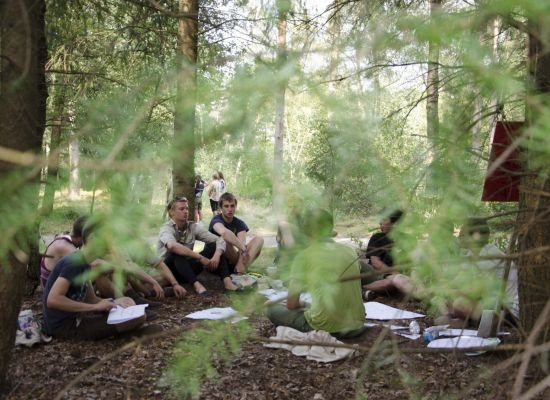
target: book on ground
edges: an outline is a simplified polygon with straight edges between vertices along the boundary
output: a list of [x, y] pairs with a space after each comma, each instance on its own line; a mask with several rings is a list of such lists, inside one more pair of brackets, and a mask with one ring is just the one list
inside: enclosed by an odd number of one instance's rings
[[149, 304], [142, 304], [140, 305], [136, 305], [125, 308], [118, 306], [110, 310], [107, 322], [109, 324], [118, 324], [132, 320], [141, 317], [145, 315], [145, 309]]

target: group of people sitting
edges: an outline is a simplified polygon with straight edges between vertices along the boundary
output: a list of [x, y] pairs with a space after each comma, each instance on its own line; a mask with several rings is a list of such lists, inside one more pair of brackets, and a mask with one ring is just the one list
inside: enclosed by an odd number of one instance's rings
[[[367, 247], [365, 257], [357, 257], [351, 248], [332, 241], [332, 216], [325, 211], [308, 212], [302, 217], [297, 217], [300, 228], [293, 226], [283, 226], [278, 233], [279, 242], [284, 247], [295, 247], [297, 243], [303, 245], [303, 250], [296, 252], [290, 248], [292, 254], [288, 278], [289, 293], [286, 305], [276, 304], [268, 308], [268, 316], [275, 325], [289, 326], [302, 332], [317, 330], [327, 331], [337, 338], [352, 338], [361, 334], [364, 329], [365, 311], [362, 302], [371, 300], [378, 296], [407, 296], [429, 302], [431, 293], [417, 277], [405, 275], [394, 259], [394, 241], [391, 235], [393, 229], [403, 216], [403, 211], [397, 210], [384, 216], [380, 222], [380, 231], [370, 238]], [[517, 267], [512, 263], [506, 272], [503, 252], [489, 242], [490, 231], [486, 218], [471, 218], [463, 225], [458, 243], [453, 240], [447, 247], [456, 255], [460, 265], [455, 269], [454, 278], [461, 283], [459, 275], [464, 274], [463, 281], [474, 279], [478, 281], [478, 285], [447, 286], [448, 301], [441, 308], [443, 323], [454, 322], [461, 327], [478, 321], [484, 308], [496, 309], [501, 307], [507, 320], [514, 323], [519, 314], [517, 279]], [[307, 307], [300, 300], [300, 293], [308, 292], [311, 296], [311, 305]], [[480, 291], [476, 286], [484, 286]]]
[[[108, 311], [117, 306], [127, 307], [136, 304], [161, 305], [156, 300], [164, 300], [165, 296], [185, 297], [186, 291], [182, 284], [189, 284], [200, 297], [209, 296], [209, 292], [196, 278], [204, 269], [218, 275], [227, 291], [237, 291], [241, 289], [232, 282], [230, 275], [234, 273], [245, 273], [248, 267], [259, 255], [263, 246], [263, 239], [259, 237], [247, 238], [248, 227], [244, 221], [235, 216], [238, 201], [232, 193], [224, 193], [219, 200], [220, 212], [211, 221], [208, 229], [200, 223], [189, 220], [189, 205], [186, 197], [176, 197], [167, 204], [169, 219], [161, 226], [157, 242], [157, 259], [148, 261], [155, 273], [148, 274], [135, 266], [129, 257], [118, 257], [116, 261], [121, 262], [131, 278], [120, 294], [109, 270], [109, 255], [107, 250], [98, 245], [102, 227], [90, 218], [80, 217], [74, 223], [71, 235], [59, 235], [48, 245], [41, 263], [41, 281], [43, 285], [43, 310], [44, 322], [43, 329], [46, 334], [60, 338], [85, 339], [100, 339], [141, 328], [142, 331], [153, 332], [161, 328], [142, 329], [150, 311], [143, 317], [119, 324], [107, 324]], [[196, 240], [204, 242], [204, 249], [199, 252], [195, 251]]]
[[[206, 270], [219, 276], [226, 291], [231, 292], [242, 290], [231, 280], [231, 275], [245, 273], [252, 262], [259, 256], [263, 246], [263, 238], [257, 237], [247, 238], [248, 225], [236, 216], [237, 200], [233, 194], [226, 192], [219, 197], [219, 214], [215, 214], [207, 229], [202, 223], [189, 220], [189, 205], [186, 197], [176, 197], [167, 204], [169, 218], [160, 228], [157, 243], [157, 259], [149, 261], [155, 272], [151, 275], [131, 267], [132, 260], [124, 260], [133, 277], [122, 293], [118, 292], [107, 270], [106, 254], [100, 247], [91, 245], [100, 233], [100, 226], [89, 219], [78, 217], [69, 236], [57, 236], [47, 249], [41, 267], [41, 280], [44, 286], [44, 332], [60, 338], [98, 339], [141, 328], [148, 316], [114, 325], [107, 324], [107, 312], [117, 306], [125, 307], [138, 303], [154, 304], [166, 296], [186, 297], [186, 290], [181, 284], [187, 284], [201, 297], [210, 296], [209, 292], [197, 278], [202, 271]], [[267, 307], [267, 316], [276, 325], [289, 326], [301, 331], [321, 330], [329, 332], [338, 338], [354, 338], [364, 331], [365, 311], [363, 302], [372, 299], [373, 295], [400, 293], [420, 297], [429, 293], [419, 282], [403, 274], [395, 263], [392, 254], [394, 243], [390, 232], [404, 214], [400, 211], [384, 216], [380, 224], [380, 232], [372, 236], [368, 244], [365, 259], [361, 260], [351, 247], [333, 242], [333, 218], [331, 213], [321, 209], [313, 209], [303, 213], [294, 224], [282, 226], [278, 235], [280, 244], [290, 256], [280, 258], [288, 288], [286, 304], [277, 304]], [[498, 260], [478, 260], [480, 256], [493, 255], [497, 257], [503, 254], [494, 246], [488, 244], [489, 230], [485, 220], [477, 220], [476, 224], [468, 224], [462, 231], [462, 242], [467, 259], [486, 272], [483, 279], [490, 279], [501, 271]], [[475, 318], [481, 313], [479, 300], [457, 295], [446, 311], [452, 317]], [[517, 271], [513, 267], [507, 277], [507, 310], [517, 317]], [[301, 294], [308, 292], [312, 299], [308, 306], [302, 303]], [[90, 282], [89, 275], [96, 268], [104, 273], [94, 273], [94, 283]], [[195, 250], [196, 240], [205, 243], [201, 251]]]

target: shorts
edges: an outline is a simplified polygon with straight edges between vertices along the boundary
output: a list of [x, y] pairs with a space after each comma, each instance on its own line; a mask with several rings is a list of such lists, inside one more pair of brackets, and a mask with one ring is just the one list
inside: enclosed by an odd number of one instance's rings
[[213, 201], [215, 200], [210, 199], [210, 204], [212, 212], [216, 212], [218, 209], [218, 201]]
[[116, 335], [118, 332], [115, 325], [107, 324], [108, 313], [86, 313], [81, 315], [78, 319], [69, 319], [53, 336], [62, 339], [87, 340], [95, 340], [107, 338]]

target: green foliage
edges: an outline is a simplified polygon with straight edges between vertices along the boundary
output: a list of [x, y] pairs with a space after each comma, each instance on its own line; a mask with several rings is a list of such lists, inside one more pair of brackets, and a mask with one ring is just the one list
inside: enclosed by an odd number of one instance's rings
[[201, 386], [205, 380], [212, 379], [217, 375], [216, 366], [222, 368], [223, 364], [231, 361], [240, 351], [242, 345], [249, 334], [249, 325], [243, 321], [235, 324], [220, 322], [213, 322], [209, 323], [202, 323], [199, 327], [195, 327], [185, 333], [174, 349], [172, 362], [165, 373], [166, 377], [177, 397], [199, 398]]

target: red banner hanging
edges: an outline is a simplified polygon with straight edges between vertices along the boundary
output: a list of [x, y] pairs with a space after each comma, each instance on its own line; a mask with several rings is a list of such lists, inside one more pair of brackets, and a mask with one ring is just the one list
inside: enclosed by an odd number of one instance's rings
[[514, 202], [519, 200], [519, 184], [521, 168], [520, 152], [520, 148], [515, 140], [519, 137], [524, 123], [516, 121], [512, 122], [498, 121], [495, 125], [492, 135], [490, 156], [487, 174], [485, 178], [481, 201], [504, 202]]

